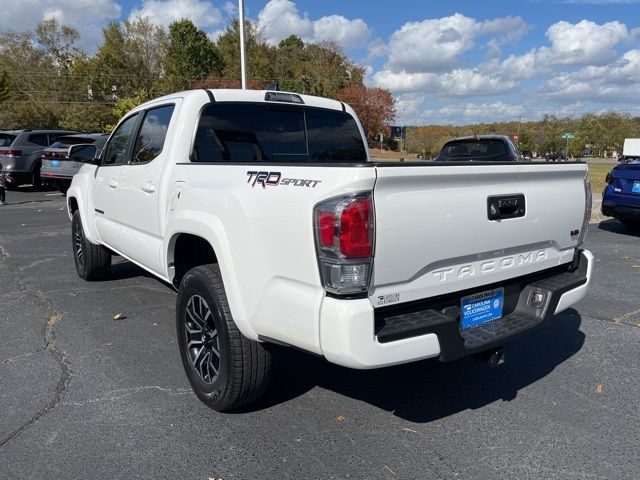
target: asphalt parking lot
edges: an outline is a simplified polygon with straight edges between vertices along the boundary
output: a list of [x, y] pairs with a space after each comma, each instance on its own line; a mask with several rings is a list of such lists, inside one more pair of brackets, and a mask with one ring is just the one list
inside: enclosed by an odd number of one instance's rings
[[[221, 414], [207, 409], [191, 392], [182, 368], [175, 339], [173, 289], [119, 258], [109, 281], [89, 283], [77, 278], [71, 254], [70, 225], [61, 194], [23, 190], [7, 194], [9, 204], [0, 208], [0, 478], [84, 478], [282, 479], [286, 478], [589, 479], [637, 479], [640, 466], [640, 295], [640, 236], [614, 221], [590, 224], [587, 244], [597, 259], [589, 298], [557, 317], [552, 326], [507, 346], [505, 364], [493, 369], [471, 358], [448, 364], [426, 361], [374, 371], [355, 371], [327, 364], [323, 359], [288, 350], [275, 350], [275, 379], [265, 399], [240, 413]], [[118, 312], [126, 318], [113, 320]]]

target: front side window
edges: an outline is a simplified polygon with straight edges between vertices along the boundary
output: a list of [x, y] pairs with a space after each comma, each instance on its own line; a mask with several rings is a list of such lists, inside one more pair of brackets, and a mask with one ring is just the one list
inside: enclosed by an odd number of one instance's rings
[[317, 108], [263, 103], [256, 104], [246, 103], [224, 102], [226, 103], [213, 103], [205, 107], [200, 119], [193, 148], [192, 162], [255, 162], [266, 161], [289, 162], [361, 162], [367, 160], [363, 139], [354, 118], [345, 112]]
[[137, 113], [124, 121], [115, 131], [105, 149], [102, 165], [119, 165], [127, 162], [127, 151], [131, 143], [133, 128], [137, 120]]
[[167, 132], [174, 108], [174, 104], [156, 108], [147, 111], [141, 126], [135, 145], [133, 153], [132, 163], [146, 163], [152, 161], [162, 152]]

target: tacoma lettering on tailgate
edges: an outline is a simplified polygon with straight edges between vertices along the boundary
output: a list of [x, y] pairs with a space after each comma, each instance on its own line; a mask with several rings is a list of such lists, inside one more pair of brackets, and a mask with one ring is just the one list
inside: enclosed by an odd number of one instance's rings
[[442, 282], [443, 282], [452, 276], [458, 279], [507, 270], [520, 265], [531, 264], [543, 261], [548, 258], [547, 249], [541, 250], [503, 257], [503, 258], [485, 261], [479, 264], [470, 264], [436, 270], [431, 273]]

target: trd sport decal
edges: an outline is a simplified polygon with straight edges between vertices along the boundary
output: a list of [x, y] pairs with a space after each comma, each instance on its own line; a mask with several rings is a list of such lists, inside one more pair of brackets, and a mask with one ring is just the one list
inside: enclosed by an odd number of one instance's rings
[[253, 171], [247, 171], [247, 177], [248, 175], [247, 183], [254, 187], [258, 184], [262, 186], [262, 188], [279, 186], [282, 185], [287, 185], [299, 187], [306, 187], [315, 188], [317, 184], [322, 182], [319, 180], [299, 179], [289, 178], [282, 178], [281, 172]]

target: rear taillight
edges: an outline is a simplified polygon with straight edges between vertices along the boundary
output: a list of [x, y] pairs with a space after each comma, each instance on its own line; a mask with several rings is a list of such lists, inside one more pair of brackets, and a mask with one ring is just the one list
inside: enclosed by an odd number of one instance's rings
[[374, 246], [374, 220], [372, 199], [370, 191], [331, 199], [316, 206], [314, 210], [314, 218], [316, 245], [321, 275], [325, 289], [330, 292], [340, 294], [350, 294], [366, 292], [369, 284]]
[[0, 155], [7, 157], [18, 157], [22, 155], [22, 151], [18, 150], [7, 150], [0, 152]]
[[613, 182], [613, 176], [611, 172], [608, 172], [605, 179], [607, 185], [611, 185]]

